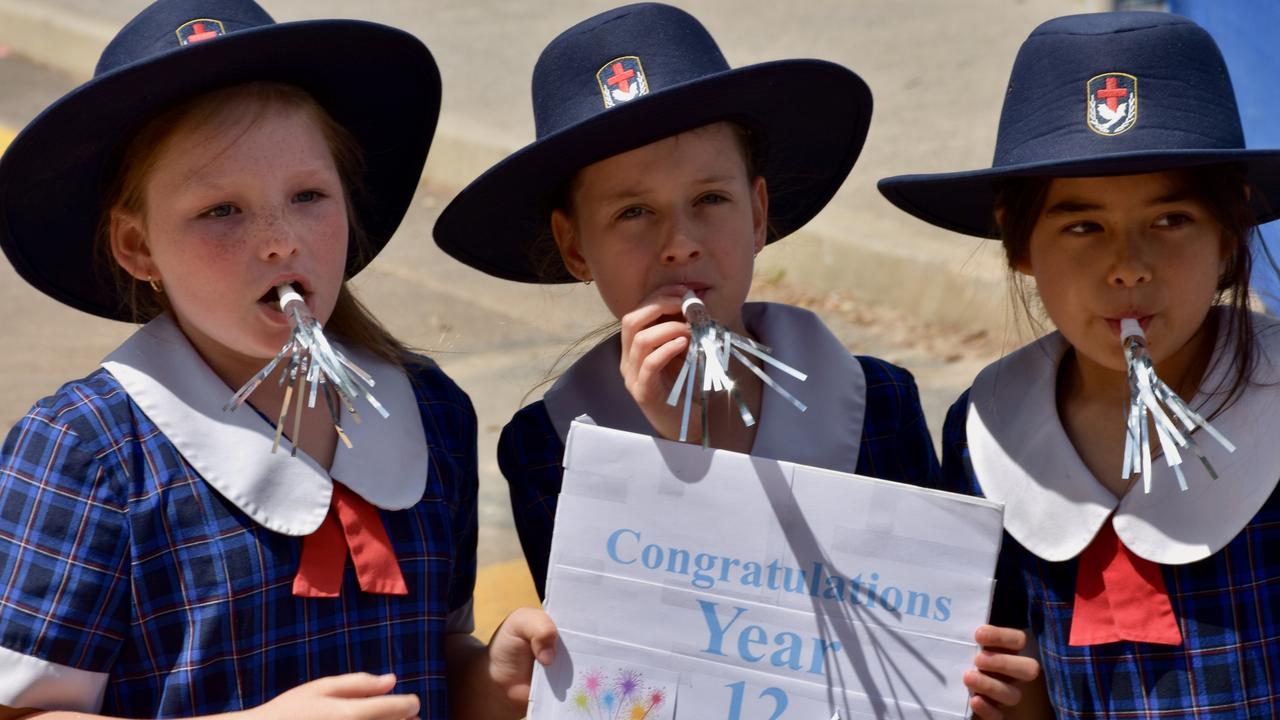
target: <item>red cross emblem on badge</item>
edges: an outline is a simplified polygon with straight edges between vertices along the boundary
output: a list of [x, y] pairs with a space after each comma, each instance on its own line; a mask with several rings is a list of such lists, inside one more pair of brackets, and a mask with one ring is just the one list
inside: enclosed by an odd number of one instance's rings
[[1090, 79], [1087, 84], [1086, 109], [1086, 118], [1089, 128], [1100, 135], [1109, 136], [1117, 135], [1130, 129], [1136, 123], [1138, 106], [1137, 78], [1130, 74], [1113, 72], [1101, 74]]
[[596, 77], [606, 109], [648, 93], [648, 82], [638, 56], [624, 56], [610, 61], [599, 70]]
[[225, 34], [225, 27], [221, 21], [204, 18], [190, 21], [179, 27], [176, 31], [180, 46], [184, 46], [208, 40]]

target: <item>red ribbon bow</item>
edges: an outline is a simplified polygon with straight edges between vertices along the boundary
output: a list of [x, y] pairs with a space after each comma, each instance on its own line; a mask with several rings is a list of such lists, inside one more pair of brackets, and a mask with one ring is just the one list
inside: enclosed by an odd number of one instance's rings
[[1136, 555], [1120, 542], [1109, 518], [1094, 539], [1079, 557], [1074, 608], [1068, 644], [1075, 646], [1095, 645], [1125, 640], [1170, 645], [1181, 645], [1183, 639], [1166, 588], [1159, 565]]
[[304, 597], [339, 597], [349, 549], [360, 586], [365, 592], [394, 595], [408, 595], [408, 590], [377, 508], [344, 486], [334, 482], [330, 510], [317, 530], [304, 538], [299, 568], [293, 583], [293, 595]]

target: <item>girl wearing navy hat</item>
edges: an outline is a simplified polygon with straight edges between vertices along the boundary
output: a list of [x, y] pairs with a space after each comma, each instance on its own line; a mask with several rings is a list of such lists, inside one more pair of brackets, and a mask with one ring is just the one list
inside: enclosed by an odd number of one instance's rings
[[[183, 717], [242, 711], [248, 717], [368, 718], [520, 716], [534, 658], [550, 661], [555, 629], [541, 610], [512, 615], [487, 647], [471, 638], [477, 526], [476, 418], [468, 397], [427, 358], [412, 354], [361, 307], [344, 284], [388, 242], [415, 192], [438, 113], [441, 80], [422, 42], [399, 30], [366, 22], [327, 20], [277, 24], [252, 0], [159, 0], [127, 25], [104, 51], [94, 79], [54, 103], [15, 140], [0, 162], [0, 245], [23, 278], [61, 302], [106, 318], [147, 323], [91, 373], [37, 403], [7, 436], [0, 464], [0, 704], [131, 717]], [[271, 452], [275, 432], [265, 416], [279, 411], [284, 388], [264, 382], [237, 413], [223, 410], [230, 395], [278, 352], [291, 332], [272, 289], [290, 283], [331, 336], [377, 381], [377, 396], [391, 416], [344, 424], [351, 446], [338, 446], [328, 411], [301, 408], [297, 455]]]
[[[1020, 692], [998, 675], [1002, 652], [1022, 644], [1024, 628], [1043, 665], [1045, 686], [1031, 688], [1020, 710], [1048, 712], [1048, 700], [1061, 718], [1280, 718], [1280, 491], [1280, 445], [1272, 436], [1280, 406], [1280, 324], [1249, 309], [1249, 282], [1256, 224], [1274, 219], [1280, 204], [1280, 150], [1245, 150], [1234, 94], [1218, 47], [1204, 30], [1182, 17], [1155, 13], [1113, 13], [1059, 18], [1041, 25], [1024, 43], [1013, 68], [999, 129], [993, 167], [980, 171], [888, 178], [879, 187], [893, 204], [937, 226], [1002, 241], [1013, 277], [1033, 279], [1040, 304], [1057, 330], [986, 368], [950, 410], [944, 430], [943, 475], [949, 489], [978, 493], [1005, 504], [1006, 539], [998, 568], [994, 626], [981, 629], [979, 641], [990, 645], [967, 680], [979, 715], [992, 718]], [[1198, 443], [1219, 476], [1214, 480], [1198, 462], [1183, 463], [1187, 490], [1182, 491], [1165, 462], [1154, 464], [1149, 492], [1121, 474], [1130, 391], [1120, 339], [1120, 321], [1134, 318], [1145, 332], [1158, 374], [1237, 446], [1233, 454], [1211, 440]]]
[[662, 4], [638, 4], [602, 13], [563, 32], [543, 52], [533, 72], [533, 100], [538, 139], [480, 176], [445, 209], [434, 228], [439, 246], [464, 263], [498, 277], [532, 283], [593, 282], [622, 329], [577, 360], [538, 401], [518, 411], [501, 435], [498, 461], [509, 483], [517, 529], [540, 595], [544, 590], [566, 433], [573, 418], [585, 413], [604, 426], [677, 439], [681, 412], [665, 402], [689, 343], [689, 328], [681, 316], [681, 295], [695, 291], [719, 323], [769, 345], [781, 360], [810, 374], [805, 386], [769, 373], [810, 406], [803, 415], [745, 371], [733, 377], [758, 423], [747, 429], [737, 414], [710, 413], [710, 440], [715, 447], [923, 485], [935, 482], [938, 468], [913, 379], [906, 371], [875, 358], [852, 356], [816, 315], [793, 306], [747, 302], [756, 252], [807, 223], [828, 202], [852, 167], [865, 139], [871, 112], [871, 93], [860, 78], [844, 67], [818, 60], [784, 60], [731, 69], [701, 23], [683, 11]]

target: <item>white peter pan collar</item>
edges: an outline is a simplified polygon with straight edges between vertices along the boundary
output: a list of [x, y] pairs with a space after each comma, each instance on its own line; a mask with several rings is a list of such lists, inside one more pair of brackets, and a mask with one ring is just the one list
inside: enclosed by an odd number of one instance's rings
[[203, 360], [168, 314], [163, 314], [138, 330], [103, 361], [102, 366], [118, 380], [132, 399], [204, 479], [232, 503], [264, 527], [286, 535], [303, 536], [314, 532], [328, 512], [334, 478], [380, 509], [393, 510], [409, 508], [421, 499], [426, 485], [429, 457], [421, 419], [409, 380], [402, 369], [369, 354], [336, 345], [375, 379], [375, 395], [391, 414], [385, 421], [370, 408], [362, 408], [362, 424], [349, 418], [342, 424], [354, 447], [350, 449], [339, 443], [329, 472], [303, 452], [291, 458], [289, 441], [282, 437], [280, 450], [273, 454], [274, 428], [248, 406], [229, 412], [222, 410], [233, 392]]
[[[1056, 331], [984, 368], [971, 387], [966, 430], [972, 468], [986, 497], [1005, 504], [1004, 528], [1021, 544], [1042, 559], [1056, 562], [1073, 558], [1086, 548], [1109, 516], [1121, 541], [1137, 555], [1160, 564], [1177, 565], [1203, 560], [1221, 549], [1246, 526], [1274, 491], [1280, 476], [1280, 444], [1273, 435], [1280, 400], [1280, 323], [1254, 314], [1258, 361], [1252, 383], [1235, 403], [1210, 422], [1238, 448], [1231, 454], [1201, 431], [1194, 436], [1220, 476], [1215, 482], [1192, 454], [1183, 459], [1188, 491], [1180, 491], [1173, 473], [1161, 458], [1154, 459], [1150, 494], [1138, 484], [1120, 500], [1107, 490], [1084, 464], [1062, 426], [1056, 407], [1056, 383], [1059, 365], [1069, 346]], [[1230, 338], [1220, 337], [1204, 388], [1224, 388], [1235, 343]], [[1194, 408], [1207, 407], [1202, 392], [1189, 403]]]
[[[753, 302], [743, 305], [743, 320], [749, 332], [760, 342], [772, 348], [775, 357], [809, 376], [804, 383], [766, 365], [768, 376], [809, 407], [803, 414], [771, 389], [764, 388], [758, 428], [751, 455], [853, 473], [857, 465], [866, 401], [866, 380], [860, 363], [813, 312], [789, 305]], [[620, 372], [620, 340], [616, 335], [592, 349], [570, 367], [545, 394], [544, 403], [553, 424], [563, 443], [572, 420], [585, 413], [601, 426], [647, 435], [657, 434], [624, 386]]]

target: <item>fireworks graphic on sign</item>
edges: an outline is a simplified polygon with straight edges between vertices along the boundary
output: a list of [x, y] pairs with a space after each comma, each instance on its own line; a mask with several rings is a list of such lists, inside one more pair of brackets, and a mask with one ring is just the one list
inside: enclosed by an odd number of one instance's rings
[[652, 687], [645, 681], [643, 673], [629, 669], [618, 670], [611, 678], [597, 668], [581, 674], [569, 694], [569, 705], [581, 716], [595, 720], [646, 720], [655, 714], [667, 700], [665, 689]]

